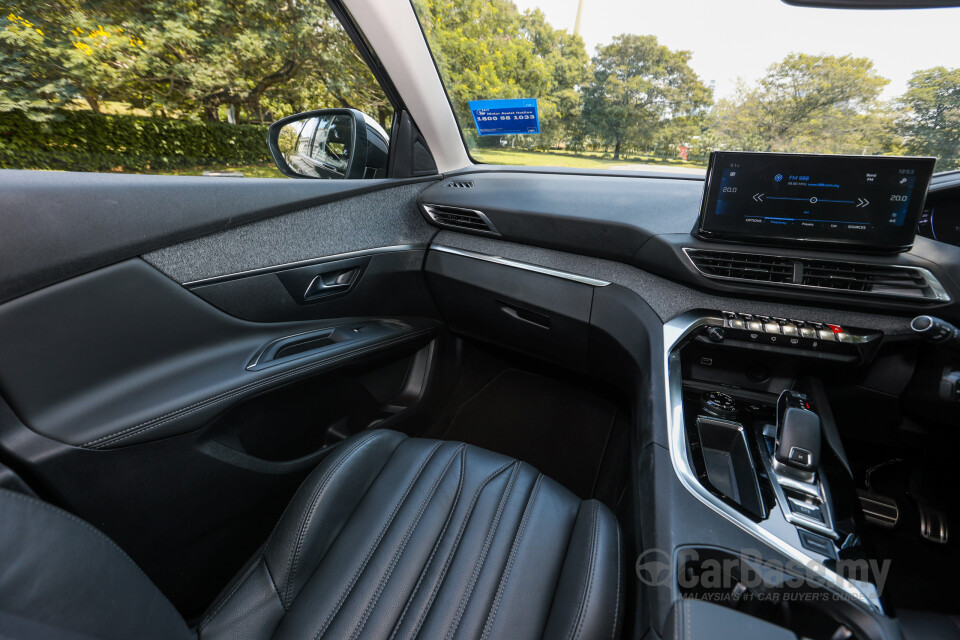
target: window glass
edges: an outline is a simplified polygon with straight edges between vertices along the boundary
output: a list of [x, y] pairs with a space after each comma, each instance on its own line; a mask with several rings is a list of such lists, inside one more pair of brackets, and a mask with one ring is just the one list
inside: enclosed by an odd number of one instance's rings
[[[36, 0], [9, 4], [0, 17], [0, 59], [4, 78], [0, 85], [0, 168], [198, 175], [202, 174], [283, 177], [273, 164], [266, 143], [267, 125], [282, 117], [312, 109], [350, 107], [361, 111], [389, 131], [394, 109], [337, 19], [323, 0], [300, 2], [273, 0], [191, 0], [186, 2], [114, 0]], [[334, 165], [343, 160], [343, 143], [329, 140], [306, 153], [340, 154]], [[301, 139], [308, 147], [316, 142], [306, 129]]]
[[619, 169], [647, 169], [702, 173], [711, 150], [726, 150], [938, 156], [938, 170], [960, 169], [960, 48], [953, 46], [960, 21], [960, 9], [886, 10], [880, 11], [821, 9], [790, 6], [779, 0], [674, 0], [667, 2], [620, 0], [412, 0], [470, 153], [477, 162]]

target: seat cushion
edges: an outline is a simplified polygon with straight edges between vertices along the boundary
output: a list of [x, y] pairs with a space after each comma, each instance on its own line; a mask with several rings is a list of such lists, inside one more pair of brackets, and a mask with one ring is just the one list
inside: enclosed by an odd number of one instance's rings
[[403, 640], [409, 638], [611, 638], [617, 636], [623, 598], [621, 571], [623, 562], [619, 527], [612, 513], [599, 502], [581, 500], [527, 464], [462, 443], [410, 438], [390, 430], [367, 431], [343, 442], [303, 483], [265, 544], [211, 607], [199, 629], [200, 639], [235, 638], [377, 638]]
[[0, 488], [0, 637], [5, 629], [14, 637], [78, 638], [89, 637], [101, 640], [126, 640], [131, 638], [165, 640], [188, 639], [192, 637], [186, 624], [171, 604], [123, 551], [103, 533], [68, 512], [21, 493]]

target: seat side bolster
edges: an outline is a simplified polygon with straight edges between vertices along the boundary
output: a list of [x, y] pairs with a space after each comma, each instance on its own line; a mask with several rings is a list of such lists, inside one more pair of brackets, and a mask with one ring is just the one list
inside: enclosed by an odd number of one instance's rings
[[623, 592], [622, 577], [623, 553], [619, 527], [614, 515], [607, 507], [593, 499], [582, 504], [575, 523], [543, 637], [563, 640], [602, 639], [615, 638], [618, 633], [623, 606]]
[[311, 473], [301, 486], [283, 514], [266, 544], [263, 555], [265, 567], [275, 585], [283, 609], [287, 610], [324, 556], [377, 476], [406, 437], [399, 433], [386, 430], [374, 430], [360, 433], [346, 440]]
[[199, 640], [254, 640], [271, 637], [284, 616], [284, 610], [262, 554], [257, 554], [246, 568], [205, 616], [198, 630]]

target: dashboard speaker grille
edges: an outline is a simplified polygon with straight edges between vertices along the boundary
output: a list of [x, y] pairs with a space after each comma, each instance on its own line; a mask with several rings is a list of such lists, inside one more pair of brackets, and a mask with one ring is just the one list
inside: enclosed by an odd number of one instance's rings
[[706, 250], [685, 248], [684, 252], [698, 271], [707, 278], [823, 290], [850, 292], [876, 296], [903, 298], [933, 302], [945, 302], [951, 300], [935, 276], [929, 270], [903, 265], [884, 265], [727, 251]]
[[485, 214], [476, 210], [446, 205], [430, 204], [421, 204], [423, 210], [432, 221], [441, 226], [482, 233], [500, 235]]

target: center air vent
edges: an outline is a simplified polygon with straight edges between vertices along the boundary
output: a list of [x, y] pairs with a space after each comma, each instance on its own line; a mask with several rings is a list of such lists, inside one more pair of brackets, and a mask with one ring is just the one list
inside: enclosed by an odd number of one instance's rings
[[730, 280], [781, 286], [848, 292], [876, 296], [903, 298], [933, 302], [945, 302], [951, 300], [935, 276], [927, 269], [901, 265], [884, 265], [736, 252], [684, 248], [683, 250], [694, 266], [703, 275], [711, 279]]
[[440, 226], [481, 233], [500, 235], [486, 215], [477, 210], [438, 204], [421, 204], [423, 210], [431, 220]]
[[778, 256], [712, 251], [690, 250], [688, 255], [698, 269], [707, 277], [757, 281], [777, 283], [792, 283], [794, 271], [791, 260]]

